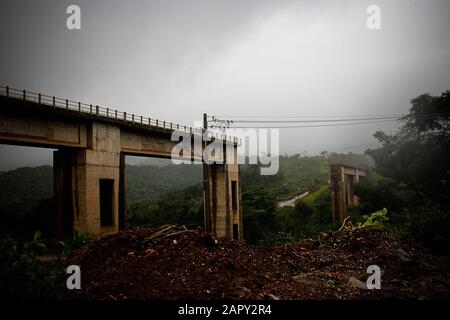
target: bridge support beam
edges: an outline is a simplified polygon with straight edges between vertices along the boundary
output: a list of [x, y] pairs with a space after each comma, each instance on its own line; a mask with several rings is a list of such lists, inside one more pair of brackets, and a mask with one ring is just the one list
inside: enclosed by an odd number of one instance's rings
[[241, 201], [241, 194], [239, 176], [239, 164], [212, 164], [210, 165], [204, 164], [204, 194], [205, 230], [214, 234], [219, 237], [225, 237], [241, 241], [243, 240], [242, 208]]

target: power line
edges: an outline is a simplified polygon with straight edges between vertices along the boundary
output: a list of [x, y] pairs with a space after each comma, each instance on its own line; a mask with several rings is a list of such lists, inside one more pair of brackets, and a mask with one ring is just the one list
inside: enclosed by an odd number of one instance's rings
[[[230, 120], [231, 123], [312, 123], [321, 122], [319, 123], [328, 122], [340, 122], [357, 121], [380, 120], [396, 120], [400, 118], [396, 116], [397, 117], [386, 117], [368, 118], [370, 117], [362, 118], [357, 118], [335, 119], [325, 119], [303, 120]], [[219, 121], [223, 121], [225, 120], [217, 119]]]
[[[246, 116], [208, 116], [212, 118], [212, 122], [229, 123], [292, 123], [325, 122], [339, 122], [356, 121], [379, 120], [396, 119], [400, 120], [402, 118], [406, 115], [379, 115], [377, 116], [347, 116], [337, 117], [323, 116], [322, 118], [319, 116], [315, 116], [319, 119], [304, 119], [309, 117], [307, 116], [294, 116], [290, 117], [284, 116], [252, 116], [254, 117]], [[416, 115], [415, 118], [422, 118], [433, 117], [446, 116], [450, 115], [450, 113], [429, 113], [431, 114]], [[289, 119], [287, 120], [252, 120], [254, 119]], [[292, 120], [295, 119], [300, 119], [302, 120]], [[234, 118], [236, 120], [229, 120]]]
[[308, 118], [334, 118], [338, 119], [343, 118], [368, 117], [372, 118], [373, 117], [383, 117], [381, 118], [390, 117], [401, 117], [405, 114], [393, 114], [383, 115], [377, 114], [379, 115], [306, 115], [300, 116], [296, 115], [286, 116], [271, 116], [249, 115], [245, 115], [241, 116], [235, 115], [214, 115], [208, 116], [208, 118], [217, 119], [225, 119], [242, 118], [247, 119], [245, 118], [266, 119], [294, 119], [299, 118], [303, 119]]
[[[343, 123], [327, 124], [305, 125], [280, 126], [262, 126], [258, 127], [252, 126], [233, 126], [227, 127], [231, 129], [236, 128], [236, 129], [241, 128], [257, 128], [255, 129], [262, 128], [260, 129], [269, 128], [303, 128], [324, 127], [342, 126], [353, 125], [366, 124], [377, 123], [393, 121], [398, 121], [395, 119], [387, 119], [383, 120], [368, 121], [362, 122], [363, 121], [355, 122]], [[223, 128], [222, 126], [214, 125], [209, 126], [212, 128]]]
[[[213, 125], [215, 124], [210, 125], [211, 128], [255, 128], [255, 126], [234, 126], [235, 123], [259, 124], [272, 123], [317, 123], [313, 125], [270, 126], [258, 127], [261, 128], [293, 128], [316, 127], [339, 126], [376, 123], [401, 120], [404, 116], [390, 116], [369, 117], [334, 119], [294, 120], [231, 120], [219, 119], [218, 117], [212, 116], [213, 120], [211, 122], [220, 124]], [[432, 114], [415, 115], [415, 118], [423, 119], [450, 115], [450, 113], [436, 113]], [[331, 122], [333, 124], [322, 124]]]

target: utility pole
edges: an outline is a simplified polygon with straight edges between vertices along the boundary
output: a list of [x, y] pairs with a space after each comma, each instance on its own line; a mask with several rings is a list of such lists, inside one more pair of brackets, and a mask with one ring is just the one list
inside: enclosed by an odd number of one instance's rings
[[204, 113], [203, 116], [203, 126], [205, 132], [208, 128], [208, 124], [207, 113]]
[[[204, 189], [203, 193], [204, 197], [204, 227], [205, 231], [210, 233], [214, 231], [212, 227], [213, 223], [211, 215], [211, 198], [210, 191], [211, 193], [210, 178], [210, 171], [207, 164], [203, 162], [203, 183]], [[203, 141], [202, 146], [203, 146], [202, 151], [202, 159], [203, 157], [203, 153], [206, 147], [207, 143], [207, 134], [208, 124], [207, 113], [203, 113], [203, 124], [202, 137]]]

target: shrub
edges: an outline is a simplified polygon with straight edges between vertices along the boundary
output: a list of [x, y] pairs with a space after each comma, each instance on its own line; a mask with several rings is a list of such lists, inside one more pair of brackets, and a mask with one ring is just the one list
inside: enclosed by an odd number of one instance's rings
[[387, 209], [385, 208], [383, 209], [373, 213], [370, 215], [366, 215], [364, 216], [365, 220], [366, 221], [359, 226], [362, 228], [380, 230], [382, 230], [386, 228], [386, 223], [389, 219], [387, 216]]
[[0, 296], [10, 298], [34, 298], [49, 299], [58, 297], [59, 293], [55, 285], [62, 280], [65, 274], [63, 268], [59, 262], [43, 262], [37, 259], [37, 254], [46, 249], [40, 237], [40, 233], [36, 232], [32, 241], [21, 244], [7, 235], [0, 237], [0, 282], [2, 285]]

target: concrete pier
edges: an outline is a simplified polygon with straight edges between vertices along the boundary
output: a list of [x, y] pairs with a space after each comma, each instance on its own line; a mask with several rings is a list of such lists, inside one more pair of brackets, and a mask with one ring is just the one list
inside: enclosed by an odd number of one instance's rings
[[331, 195], [332, 207], [332, 220], [334, 225], [338, 220], [341, 225], [347, 216], [347, 209], [348, 205], [358, 205], [358, 197], [353, 192], [353, 184], [359, 182], [360, 178], [366, 176], [366, 171], [363, 169], [345, 166], [340, 164], [332, 164], [330, 167]]

